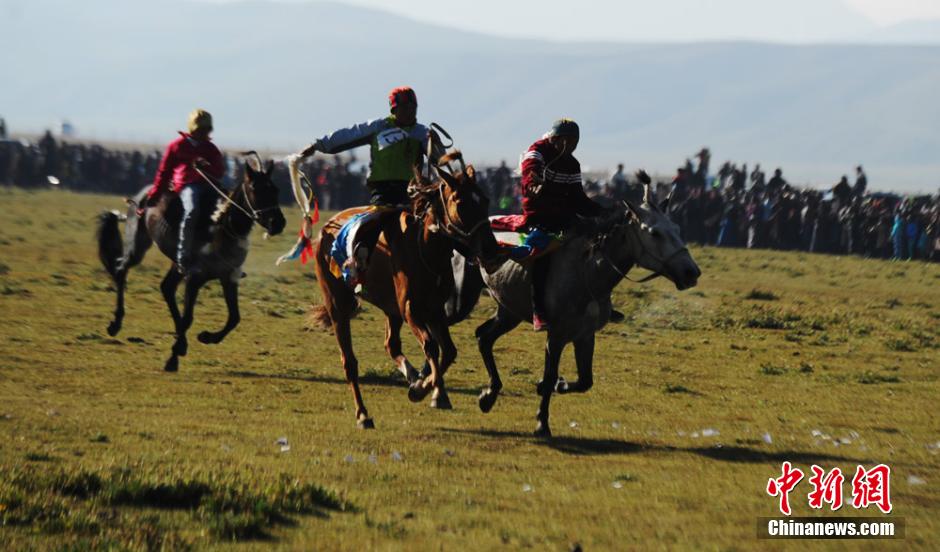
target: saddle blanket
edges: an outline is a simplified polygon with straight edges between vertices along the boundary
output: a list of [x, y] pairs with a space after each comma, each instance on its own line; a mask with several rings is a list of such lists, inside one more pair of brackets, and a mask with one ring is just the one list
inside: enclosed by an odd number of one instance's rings
[[492, 216], [490, 221], [496, 240], [501, 247], [508, 249], [510, 259], [521, 263], [528, 262], [558, 249], [563, 241], [562, 234], [548, 232], [538, 227], [525, 227], [519, 224], [520, 215]]
[[335, 277], [343, 279], [347, 284], [354, 285], [353, 279], [348, 267], [344, 266], [354, 253], [354, 247], [358, 244], [357, 233], [362, 227], [366, 226], [380, 214], [394, 211], [399, 212], [405, 208], [394, 206], [370, 206], [367, 210], [357, 214], [350, 218], [341, 228], [332, 244], [330, 252], [330, 271]]

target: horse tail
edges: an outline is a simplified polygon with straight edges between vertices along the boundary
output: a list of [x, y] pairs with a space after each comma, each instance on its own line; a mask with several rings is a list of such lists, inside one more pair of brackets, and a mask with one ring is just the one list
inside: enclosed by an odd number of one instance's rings
[[118, 266], [124, 254], [122, 240], [119, 228], [120, 215], [114, 211], [104, 211], [98, 217], [97, 230], [98, 254], [103, 266], [112, 277], [116, 275]]
[[329, 329], [332, 325], [332, 319], [326, 307], [322, 305], [316, 305], [311, 308], [308, 317], [308, 327], [323, 329]]
[[[320, 329], [327, 330], [332, 329], [332, 325], [333, 321], [328, 309], [323, 305], [313, 305], [308, 313], [307, 322], [305, 325], [308, 329]], [[355, 318], [358, 313], [361, 309], [361, 305], [357, 299], [349, 317], [350, 319]]]

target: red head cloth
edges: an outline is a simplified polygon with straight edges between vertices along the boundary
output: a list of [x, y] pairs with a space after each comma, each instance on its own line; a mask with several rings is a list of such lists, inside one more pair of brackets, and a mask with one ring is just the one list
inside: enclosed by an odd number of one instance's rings
[[393, 88], [389, 94], [389, 103], [390, 109], [394, 109], [401, 103], [411, 102], [417, 105], [416, 95], [412, 88], [405, 86]]

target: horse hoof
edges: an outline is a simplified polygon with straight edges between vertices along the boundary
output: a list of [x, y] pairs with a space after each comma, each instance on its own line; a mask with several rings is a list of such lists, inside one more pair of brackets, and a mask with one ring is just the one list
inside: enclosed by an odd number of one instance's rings
[[534, 432], [534, 436], [541, 438], [551, 438], [552, 436], [551, 431], [548, 425], [543, 423], [539, 422], [535, 431]]
[[569, 392], [570, 390], [569, 384], [567, 382], [563, 377], [559, 376], [558, 380], [555, 386], [555, 392], [561, 394]]
[[218, 339], [214, 339], [214, 337], [212, 333], [208, 331], [204, 331], [199, 333], [197, 337], [198, 341], [204, 344], [216, 344], [220, 342]]
[[121, 328], [121, 323], [114, 321], [108, 325], [107, 331], [108, 335], [112, 337], [116, 336], [119, 332]]
[[357, 427], [360, 429], [375, 429], [374, 421], [370, 418], [360, 418], [357, 422]]
[[442, 410], [452, 410], [453, 408], [448, 396], [446, 393], [440, 393], [437, 397], [433, 397], [430, 403], [430, 407]]
[[167, 372], [178, 372], [178, 358], [176, 355], [172, 355], [167, 361], [163, 369]]
[[489, 413], [494, 406], [499, 394], [489, 389], [482, 391], [478, 399], [479, 409], [484, 413]]
[[421, 402], [426, 397], [430, 390], [430, 387], [424, 387], [423, 380], [419, 380], [409, 386], [408, 397], [411, 402]]

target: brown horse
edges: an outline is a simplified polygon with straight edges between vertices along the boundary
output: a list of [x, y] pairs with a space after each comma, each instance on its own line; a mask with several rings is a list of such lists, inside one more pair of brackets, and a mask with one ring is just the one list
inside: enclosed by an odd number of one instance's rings
[[[440, 169], [438, 182], [432, 184], [418, 175], [412, 182], [413, 198], [411, 211], [387, 219], [365, 275], [362, 298], [381, 309], [386, 316], [386, 350], [409, 381], [409, 399], [419, 403], [433, 388], [432, 407], [445, 409], [452, 408], [444, 386], [444, 374], [456, 357], [456, 349], [450, 335], [444, 305], [455, 288], [451, 260], [455, 247], [486, 262], [496, 261], [498, 248], [487, 218], [488, 199], [476, 184], [473, 166], [468, 166], [454, 175]], [[337, 234], [345, 222], [368, 208], [360, 207], [346, 210], [331, 218], [322, 229], [315, 251], [317, 276], [323, 296], [323, 306], [316, 308], [315, 317], [324, 325], [331, 325], [339, 345], [345, 375], [354, 395], [357, 424], [360, 428], [375, 428], [363, 402], [358, 380], [358, 362], [353, 352], [350, 323], [358, 304], [356, 296], [348, 285], [330, 271], [330, 251]], [[402, 353], [399, 331], [406, 321], [420, 343], [431, 370], [428, 378], [421, 378]]]
[[[199, 217], [204, 223], [197, 226], [194, 247], [194, 266], [199, 268], [198, 272], [185, 278], [174, 265], [170, 267], [160, 286], [176, 328], [176, 341], [163, 369], [174, 373], [178, 368], [178, 357], [186, 355], [188, 347], [186, 333], [193, 322], [193, 312], [199, 290], [209, 281], [220, 280], [228, 311], [228, 318], [224, 327], [218, 332], [203, 331], [197, 337], [204, 344], [218, 344], [239, 324], [238, 283], [243, 274], [241, 267], [248, 254], [248, 235], [256, 222], [266, 229], [271, 236], [283, 231], [285, 220], [278, 204], [278, 189], [271, 179], [274, 164], [269, 162], [265, 170], [255, 171], [246, 163], [244, 181], [224, 198], [220, 196], [216, 201], [207, 201], [204, 212]], [[151, 245], [155, 243], [164, 255], [171, 259], [176, 257], [179, 222], [182, 214], [182, 205], [176, 194], [164, 194], [155, 206], [147, 208], [142, 218], [137, 213], [137, 205], [144, 201], [149, 185], [128, 203], [123, 244], [120, 235], [118, 214], [108, 210], [99, 216], [98, 231], [99, 258], [116, 285], [117, 302], [113, 319], [107, 330], [112, 337], [120, 331], [125, 313], [124, 298], [128, 271], [141, 262]], [[185, 279], [184, 309], [181, 315], [176, 300], [176, 290]], [[210, 214], [215, 221], [209, 224]]]

